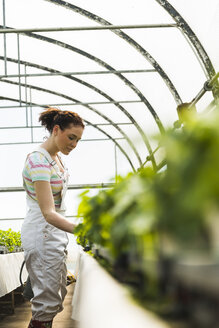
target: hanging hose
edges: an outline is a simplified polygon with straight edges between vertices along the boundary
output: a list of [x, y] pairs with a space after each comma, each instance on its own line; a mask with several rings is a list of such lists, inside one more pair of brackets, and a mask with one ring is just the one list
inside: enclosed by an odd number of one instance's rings
[[22, 287], [24, 287], [24, 285], [22, 281], [22, 276], [23, 268], [25, 264], [25, 262], [24, 260], [21, 266], [19, 277], [19, 280]]
[[34, 295], [32, 289], [30, 279], [28, 274], [28, 276], [27, 280], [25, 284], [22, 281], [22, 274], [25, 263], [25, 262], [24, 260], [21, 266], [19, 278], [21, 285], [24, 288], [23, 293], [23, 297], [26, 299], [30, 300], [32, 299]]

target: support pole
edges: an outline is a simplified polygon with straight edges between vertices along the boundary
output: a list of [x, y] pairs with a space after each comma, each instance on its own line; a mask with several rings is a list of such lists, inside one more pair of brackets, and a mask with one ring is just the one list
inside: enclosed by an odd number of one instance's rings
[[[6, 38], [6, 34], [4, 34], [3, 38], [4, 36], [4, 63], [5, 75], [7, 75], [7, 53]], [[6, 18], [5, 11], [5, 0], [3, 0], [3, 28], [5, 29], [6, 24], [5, 19], [6, 21], [5, 16]]]
[[31, 135], [31, 143], [33, 143], [33, 123], [32, 108], [32, 91], [30, 87], [29, 89], [29, 93], [30, 105], [29, 109], [30, 107], [30, 119]]
[[25, 64], [24, 68], [25, 74], [25, 100], [26, 106], [25, 104], [26, 110], [26, 127], [28, 127], [28, 109], [27, 102], [28, 104], [27, 99], [27, 73], [26, 75], [27, 70], [26, 72], [27, 68]]
[[214, 75], [211, 79], [205, 82], [203, 87], [192, 101], [190, 104], [189, 108], [192, 108], [202, 97], [207, 91], [212, 91], [213, 87], [214, 87], [214, 83], [216, 83], [219, 77], [219, 71], [218, 73]]
[[21, 102], [21, 79], [20, 72], [21, 74], [20, 69], [20, 47], [19, 34], [17, 34], [17, 45], [18, 61], [18, 73], [19, 89], [19, 100], [20, 106], [22, 105]]
[[115, 183], [119, 182], [118, 181], [117, 177], [118, 175], [117, 159], [117, 147], [118, 146], [114, 145], [114, 149], [115, 159]]

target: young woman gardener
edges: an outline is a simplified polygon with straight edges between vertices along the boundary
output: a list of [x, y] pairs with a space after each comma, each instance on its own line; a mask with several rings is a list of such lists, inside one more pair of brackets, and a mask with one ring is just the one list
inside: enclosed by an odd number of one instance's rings
[[67, 155], [76, 147], [78, 142], [81, 138], [84, 130], [84, 122], [78, 114], [70, 111], [63, 111], [53, 108], [49, 108], [41, 113], [39, 119], [42, 125], [49, 131], [50, 135], [46, 141], [42, 144], [37, 149], [27, 156], [23, 171], [24, 188], [27, 194], [27, 202], [28, 210], [22, 226], [21, 233], [22, 242], [27, 270], [29, 274], [31, 284], [34, 296], [31, 301], [32, 305], [32, 318], [29, 324], [28, 328], [48, 328], [52, 327], [52, 321], [56, 314], [63, 309], [62, 303], [66, 294], [66, 267], [65, 263], [66, 255], [66, 247], [68, 243], [68, 238], [66, 232], [73, 233], [75, 225], [69, 221], [64, 217], [65, 211], [64, 198], [67, 186], [68, 175], [67, 170], [58, 154], [60, 152]]

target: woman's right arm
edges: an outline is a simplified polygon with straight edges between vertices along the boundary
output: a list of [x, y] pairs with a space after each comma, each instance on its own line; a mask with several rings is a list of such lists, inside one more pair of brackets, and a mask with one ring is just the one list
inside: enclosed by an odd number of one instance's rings
[[67, 220], [65, 217], [60, 214], [56, 212], [55, 208], [54, 201], [50, 184], [48, 181], [42, 181], [38, 180], [34, 182], [34, 186], [38, 203], [42, 213], [46, 221], [50, 224], [64, 231], [71, 233], [73, 233], [74, 229], [76, 225]]

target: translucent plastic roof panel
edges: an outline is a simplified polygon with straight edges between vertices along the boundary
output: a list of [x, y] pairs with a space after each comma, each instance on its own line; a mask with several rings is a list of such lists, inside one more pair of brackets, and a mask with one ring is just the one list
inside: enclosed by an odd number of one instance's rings
[[184, 18], [192, 29], [199, 39], [201, 43], [206, 50], [213, 64], [216, 71], [219, 72], [219, 47], [217, 47], [219, 40], [219, 4], [218, 0], [213, 0], [209, 1], [205, 0], [194, 0], [190, 1], [180, 0], [171, 0], [170, 2], [180, 13]]
[[[38, 115], [45, 105], [76, 111], [84, 118], [86, 125], [85, 139], [98, 144], [98, 140], [106, 140], [127, 160], [129, 168], [136, 169], [143, 164], [148, 154], [152, 154], [157, 145], [150, 135], [160, 133], [178, 119], [176, 108], [181, 102], [191, 102], [203, 86], [218, 70], [218, 39], [218, 0], [190, 0], [141, 0], [136, 2], [132, 0], [111, 1], [103, 4], [100, 0], [89, 1], [35, 0], [1, 0], [1, 26], [4, 30], [15, 29], [14, 33], [0, 33], [0, 128], [0, 144], [27, 143], [38, 143], [42, 141], [44, 133], [39, 126]], [[213, 96], [210, 91], [197, 106], [200, 112], [219, 95], [215, 88]], [[90, 147], [86, 141], [82, 147]], [[115, 155], [112, 151], [112, 163]]]

